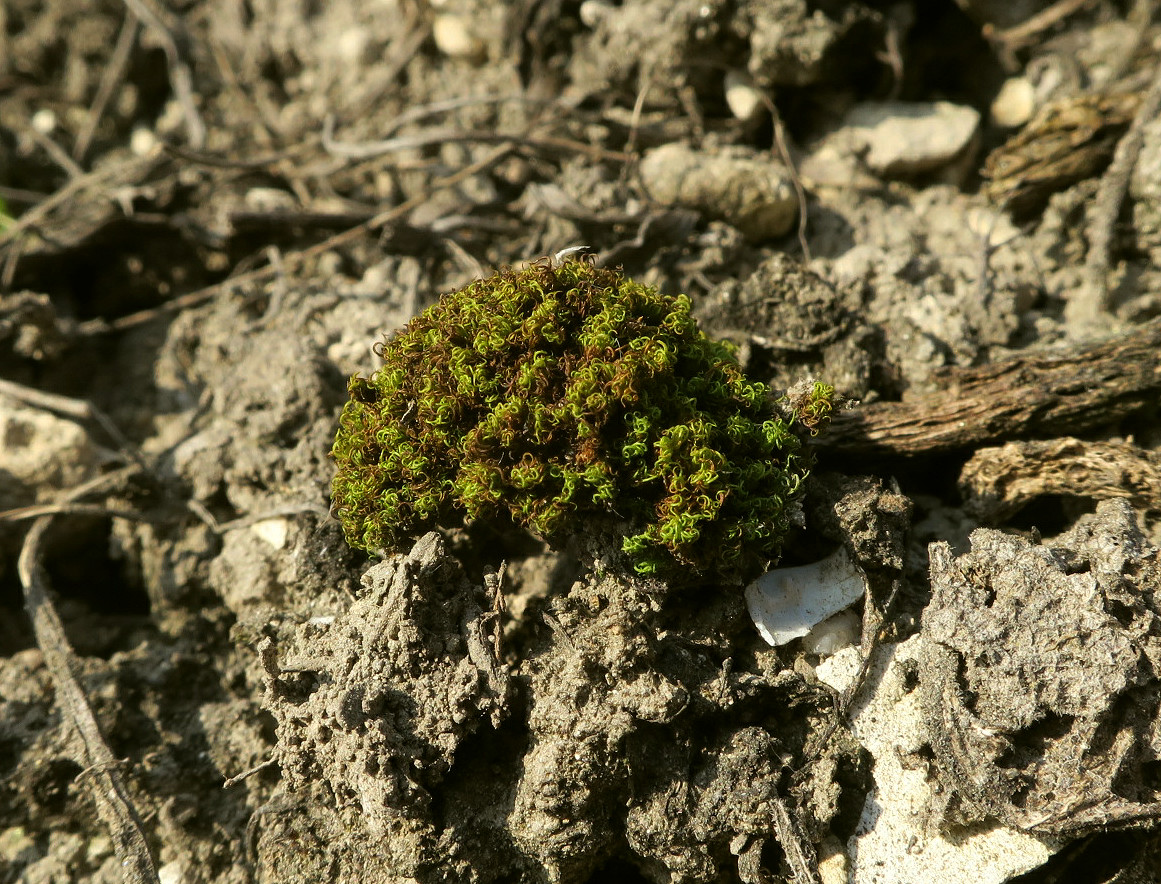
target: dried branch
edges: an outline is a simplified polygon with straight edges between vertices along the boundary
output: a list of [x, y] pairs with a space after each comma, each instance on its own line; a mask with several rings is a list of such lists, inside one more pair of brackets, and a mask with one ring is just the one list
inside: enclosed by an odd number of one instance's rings
[[1050, 440], [1026, 440], [978, 450], [961, 470], [959, 485], [967, 513], [982, 521], [994, 524], [1006, 519], [1037, 498], [1046, 495], [1059, 495], [1097, 500], [1125, 498], [1139, 509], [1161, 511], [1161, 455], [1130, 443], [1090, 441], [1064, 437]]
[[335, 141], [334, 136], [335, 116], [329, 114], [324, 121], [321, 143], [329, 155], [345, 159], [363, 160], [377, 157], [388, 153], [450, 143], [509, 143], [541, 149], [549, 149], [587, 154], [594, 159], [628, 163], [634, 158], [627, 152], [615, 151], [572, 139], [556, 136], [536, 136], [523, 133], [503, 133], [483, 131], [469, 131], [447, 128], [433, 129], [420, 133], [371, 142], [355, 143]]
[[836, 415], [828, 431], [819, 438], [818, 445], [824, 454], [856, 454], [893, 457], [937, 454], [995, 444], [1014, 438], [1037, 436], [1052, 438], [1068, 434], [1081, 433], [1114, 423], [1134, 413], [1156, 407], [1161, 396], [1161, 320], [1155, 320], [1126, 335], [1119, 335], [1103, 342], [1020, 355], [979, 367], [943, 370], [934, 377], [938, 390], [896, 403], [873, 403]]
[[[49, 585], [42, 561], [43, 540], [55, 516], [45, 515], [38, 518], [26, 535], [18, 563], [18, 570], [24, 593], [25, 606], [54, 686], [56, 698], [64, 718], [71, 723], [80, 737], [83, 749], [79, 762], [89, 775], [84, 777], [100, 817], [109, 830], [122, 871], [123, 880], [129, 884], [159, 884], [158, 874], [146, 842], [140, 816], [133, 804], [120, 772], [120, 765], [105, 741], [95, 715], [79, 682], [75, 655], [66, 637], [63, 625], [49, 595]], [[109, 490], [121, 484], [139, 470], [135, 465], [101, 477], [70, 492], [61, 503], [75, 502], [88, 495]]]
[[83, 178], [85, 174], [84, 170], [54, 141], [47, 135], [29, 126], [25, 134], [47, 154], [51, 160], [57, 164], [72, 180]]
[[1094, 0], [1057, 0], [1057, 2], [1015, 26], [1005, 29], [998, 29], [987, 23], [982, 30], [983, 36], [994, 45], [1004, 58], [1014, 59], [1015, 52], [1036, 41], [1040, 34], [1087, 6], [1093, 4]]
[[[1161, 112], [1161, 62], [1156, 68], [1152, 82], [1128, 130], [1118, 143], [1112, 161], [1100, 181], [1099, 188], [1088, 215], [1086, 229], [1088, 244], [1085, 269], [1089, 286], [1080, 290], [1098, 299], [1098, 304], [1087, 305], [1091, 312], [1109, 310], [1111, 305], [1108, 278], [1112, 237], [1124, 198], [1128, 190], [1131, 174], [1144, 143], [1144, 128]], [[1083, 308], [1078, 314], [1084, 315]]]
[[161, 44], [168, 66], [170, 83], [183, 113], [189, 144], [199, 150], [205, 143], [206, 128], [197, 110], [194, 100], [192, 71], [185, 60], [179, 44], [179, 36], [183, 45], [188, 41], [184, 39], [184, 30], [179, 20], [155, 4], [153, 0], [123, 0], [129, 11], [139, 19]]
[[77, 162], [83, 162], [101, 120], [109, 103], [128, 71], [132, 50], [137, 40], [139, 25], [138, 19], [132, 12], [128, 11], [108, 63], [105, 68], [96, 94], [91, 105], [88, 116], [74, 144], [72, 155]]
[[[515, 150], [515, 146], [509, 142], [501, 145], [482, 158], [451, 175], [434, 182], [417, 195], [363, 223], [335, 235], [309, 248], [285, 255], [283, 272], [291, 272], [305, 262], [356, 240], [365, 235], [379, 231], [409, 214], [412, 210], [428, 201], [435, 192], [452, 186], [498, 163]], [[84, 334], [99, 334], [130, 329], [161, 316], [183, 310], [204, 302], [236, 286], [266, 282], [277, 275], [278, 268], [267, 265], [173, 299], [158, 307], [123, 316], [111, 321], [100, 319], [87, 321], [78, 325], [78, 330]]]
[[79, 421], [92, 420], [99, 424], [117, 445], [126, 459], [135, 461], [139, 466], [144, 467], [144, 462], [137, 448], [124, 435], [116, 424], [101, 410], [88, 401], [42, 391], [0, 378], [0, 395], [5, 395], [29, 405]]
[[137, 158], [97, 170], [71, 180], [47, 198], [24, 213], [7, 227], [0, 231], [0, 249], [7, 247], [27, 231], [44, 222], [52, 212], [70, 202], [77, 204], [83, 201], [79, 194], [87, 188], [106, 193], [114, 190], [123, 182], [139, 180], [158, 161], [155, 156]]
[[19, 521], [51, 515], [80, 515], [110, 518], [119, 518], [136, 521], [154, 521], [149, 517], [136, 511], [113, 508], [92, 504], [70, 503], [33, 505], [0, 511], [0, 521]]

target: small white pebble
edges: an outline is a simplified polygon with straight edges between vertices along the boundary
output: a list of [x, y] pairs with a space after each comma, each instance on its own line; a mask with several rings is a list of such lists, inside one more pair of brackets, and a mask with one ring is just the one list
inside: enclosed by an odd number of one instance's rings
[[446, 14], [436, 16], [432, 24], [432, 36], [436, 46], [445, 56], [476, 61], [483, 60], [485, 53], [483, 41], [471, 33], [469, 23], [461, 16]]
[[802, 648], [807, 653], [823, 657], [829, 657], [841, 650], [857, 643], [860, 637], [861, 625], [859, 617], [849, 609], [838, 613], [818, 624], [802, 639]]
[[35, 112], [31, 118], [30, 123], [33, 130], [42, 135], [46, 136], [50, 134], [55, 130], [57, 123], [57, 118], [55, 112], [50, 109], [45, 108]]
[[371, 44], [371, 33], [366, 27], [352, 27], [343, 31], [335, 43], [335, 49], [338, 57], [351, 64], [362, 64], [367, 62], [370, 57], [369, 49]]
[[601, 0], [586, 0], [581, 5], [579, 11], [579, 18], [586, 27], [595, 28], [613, 11], [613, 7], [608, 3]]
[[733, 69], [727, 72], [724, 81], [724, 89], [726, 102], [732, 114], [741, 121], [750, 122], [758, 118], [765, 109], [765, 94], [754, 83], [752, 78], [745, 70]]
[[584, 254], [591, 251], [591, 247], [586, 245], [575, 245], [560, 250], [553, 256], [553, 263], [559, 263], [573, 257]]
[[244, 197], [244, 202], [247, 208], [256, 212], [267, 213], [286, 212], [293, 211], [298, 205], [297, 200], [294, 195], [283, 189], [271, 187], [253, 187], [248, 190]]
[[155, 134], [149, 127], [139, 126], [133, 130], [130, 140], [130, 150], [135, 156], [142, 157], [148, 156], [156, 149], [158, 142]]
[[1023, 125], [1031, 118], [1036, 109], [1036, 89], [1026, 77], [1018, 76], [1006, 80], [990, 106], [990, 117], [994, 125], [1004, 127], [1015, 127]]
[[251, 532], [269, 544], [275, 549], [279, 550], [285, 548], [289, 530], [289, 525], [286, 519], [279, 517], [260, 520], [249, 527]]

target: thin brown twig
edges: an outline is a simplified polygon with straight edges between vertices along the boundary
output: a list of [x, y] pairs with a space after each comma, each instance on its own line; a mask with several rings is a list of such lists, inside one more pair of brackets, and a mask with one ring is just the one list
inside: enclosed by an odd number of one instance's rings
[[76, 180], [85, 176], [85, 171], [68, 155], [69, 154], [47, 135], [33, 128], [29, 128], [26, 133], [71, 179]]
[[104, 70], [86, 120], [74, 144], [72, 155], [77, 162], [83, 162], [95, 135], [98, 125], [119, 85], [123, 81], [128, 70], [132, 51], [137, 39], [139, 22], [134, 13], [128, 9], [109, 61]]
[[1091, 290], [1099, 300], [1098, 308], [1101, 312], [1110, 310], [1111, 291], [1108, 282], [1112, 238], [1123, 201], [1128, 189], [1132, 172], [1144, 143], [1144, 129], [1161, 111], [1161, 63], [1158, 63], [1150, 86], [1128, 130], [1118, 143], [1111, 162], [1101, 179], [1089, 213], [1086, 228], [1088, 243], [1085, 268]]
[[804, 261], [808, 263], [812, 258], [806, 234], [808, 221], [808, 206], [805, 191], [789, 150], [785, 138], [785, 130], [776, 106], [769, 96], [763, 93], [762, 98], [772, 118], [774, 138], [781, 158], [787, 169], [795, 191], [799, 209], [797, 235]]
[[249, 769], [228, 778], [222, 784], [222, 789], [228, 789], [240, 782], [273, 766], [279, 763], [276, 759], [268, 759]]
[[136, 447], [124, 435], [116, 424], [100, 409], [88, 401], [38, 390], [0, 378], [0, 395], [6, 395], [31, 406], [62, 415], [77, 421], [92, 420], [99, 424], [118, 446], [127, 459], [133, 460], [140, 467], [145, 468], [144, 461]]
[[640, 123], [645, 101], [651, 86], [652, 71], [651, 67], [647, 67], [641, 74], [641, 84], [637, 94], [631, 114], [625, 152], [631, 156], [636, 156], [636, 143], [639, 133]]
[[389, 121], [385, 135], [395, 132], [404, 126], [428, 118], [464, 108], [488, 104], [520, 103], [548, 106], [554, 102], [518, 93], [503, 95], [469, 95], [421, 105], [412, 108]]
[[278, 507], [236, 518], [223, 523], [218, 521], [203, 503], [191, 498], [185, 503], [188, 509], [216, 534], [221, 534], [251, 526], [257, 523], [271, 519], [306, 514], [312, 514], [323, 520], [330, 518], [330, 511], [321, 505], [308, 503]]
[[892, 101], [898, 98], [902, 89], [904, 77], [904, 60], [901, 47], [900, 23], [897, 16], [892, 16], [889, 12], [886, 17], [886, 26], [883, 48], [875, 53], [875, 58], [891, 69], [892, 75], [892, 83], [886, 98]]
[[156, 162], [156, 158], [151, 156], [132, 159], [122, 163], [90, 172], [71, 180], [40, 203], [34, 206], [20, 216], [16, 221], [0, 232], [0, 248], [6, 246], [29, 229], [42, 222], [49, 213], [62, 206], [74, 197], [83, 189], [90, 186], [106, 188], [110, 181], [135, 177], [140, 169], [145, 168]]
[[[17, 566], [24, 593], [25, 606], [54, 686], [56, 699], [66, 720], [70, 721], [81, 740], [82, 754], [79, 761], [89, 774], [82, 779], [87, 783], [99, 815], [109, 832], [121, 867], [123, 880], [131, 884], [158, 884], [159, 877], [145, 838], [140, 815], [135, 808], [120, 772], [120, 763], [109, 749], [92, 708], [78, 680], [76, 659], [49, 593], [50, 588], [42, 560], [43, 539], [55, 516], [43, 515], [35, 521], [25, 538]], [[135, 465], [103, 476], [68, 493], [62, 503], [75, 502], [88, 495], [110, 490], [134, 475], [139, 469]]]
[[180, 22], [163, 10], [156, 8], [151, 0], [123, 0], [127, 7], [160, 42], [167, 61], [170, 82], [182, 111], [189, 143], [199, 150], [205, 143], [206, 129], [194, 102], [192, 73], [178, 44], [178, 34], [184, 35]]
[[83, 515], [114, 518], [121, 518], [134, 521], [154, 521], [149, 517], [137, 511], [112, 508], [94, 504], [65, 503], [61, 504], [44, 504], [16, 508], [0, 512], [0, 521], [17, 522], [49, 515]]
[[1095, 0], [1060, 0], [1052, 5], [1015, 26], [1005, 29], [997, 29], [991, 25], [984, 25], [983, 36], [991, 42], [1002, 44], [1009, 52], [1017, 50], [1034, 41], [1038, 35], [1086, 6], [1094, 4]]
[[[421, 193], [365, 222], [348, 229], [304, 250], [287, 254], [285, 258], [286, 272], [291, 272], [307, 261], [353, 241], [366, 234], [378, 231], [389, 224], [400, 219], [430, 199], [434, 192], [453, 186], [499, 162], [515, 150], [515, 144], [507, 141], [481, 159], [447, 177], [434, 182]], [[84, 334], [99, 334], [130, 329], [161, 316], [194, 306], [210, 299], [236, 286], [263, 282], [274, 277], [276, 269], [269, 264], [173, 299], [158, 307], [123, 316], [111, 321], [100, 319], [87, 321], [78, 325], [78, 331]]]
[[313, 145], [311, 139], [293, 148], [274, 153], [255, 159], [249, 159], [225, 157], [187, 149], [178, 145], [163, 142], [161, 146], [165, 152], [192, 163], [213, 168], [239, 169], [243, 170], [262, 169], [276, 165], [288, 159], [292, 159], [301, 147]]
[[8, 224], [7, 228], [0, 232], [0, 251], [4, 251], [4, 260], [3, 267], [0, 271], [0, 292], [5, 292], [9, 290], [15, 277], [16, 267], [24, 251], [24, 240], [18, 240], [6, 249], [2, 245], [5, 233], [20, 224], [19, 219], [15, 222]]
[[533, 136], [525, 134], [511, 134], [483, 131], [468, 131], [444, 128], [372, 142], [353, 143], [336, 141], [333, 137], [335, 122], [334, 115], [328, 115], [323, 122], [322, 144], [328, 154], [344, 159], [363, 160], [374, 158], [388, 153], [450, 143], [500, 143], [509, 142], [539, 148], [550, 147], [588, 154], [597, 159], [609, 159], [621, 162], [629, 162], [633, 157], [629, 153], [614, 151], [571, 139], [555, 136]]
[[19, 188], [0, 185], [0, 198], [10, 203], [15, 202], [25, 204], [33, 204], [38, 203], [50, 195], [43, 192]]

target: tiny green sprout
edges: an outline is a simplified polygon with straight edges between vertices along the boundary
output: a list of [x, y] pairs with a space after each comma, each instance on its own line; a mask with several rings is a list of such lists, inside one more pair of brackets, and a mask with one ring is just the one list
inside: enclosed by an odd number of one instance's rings
[[743, 580], [777, 558], [812, 462], [803, 439], [820, 431], [829, 417], [834, 389], [820, 383], [777, 403], [763, 384], [747, 381], [728, 347], [705, 336], [691, 315], [688, 297], [664, 295], [613, 270], [568, 257], [498, 273], [443, 297], [381, 346], [382, 366], [368, 378], [353, 376], [332, 453], [338, 468], [333, 484], [334, 509], [350, 545], [369, 551], [398, 551], [427, 529], [505, 515], [553, 543], [611, 528], [620, 532], [622, 553], [637, 573]]

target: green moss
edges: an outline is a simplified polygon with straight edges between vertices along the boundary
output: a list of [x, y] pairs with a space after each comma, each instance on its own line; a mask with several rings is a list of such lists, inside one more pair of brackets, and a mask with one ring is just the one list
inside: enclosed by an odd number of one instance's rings
[[746, 381], [729, 350], [700, 332], [685, 296], [671, 297], [582, 260], [505, 271], [445, 296], [382, 346], [383, 366], [368, 379], [353, 377], [332, 453], [339, 467], [333, 485], [334, 508], [350, 544], [369, 551], [403, 549], [414, 536], [435, 526], [505, 514], [552, 542], [593, 531], [598, 524], [623, 527], [623, 551], [639, 573], [736, 574], [777, 558], [811, 462], [801, 436], [818, 431], [829, 415], [832, 389], [821, 384], [779, 409], [763, 384]]

